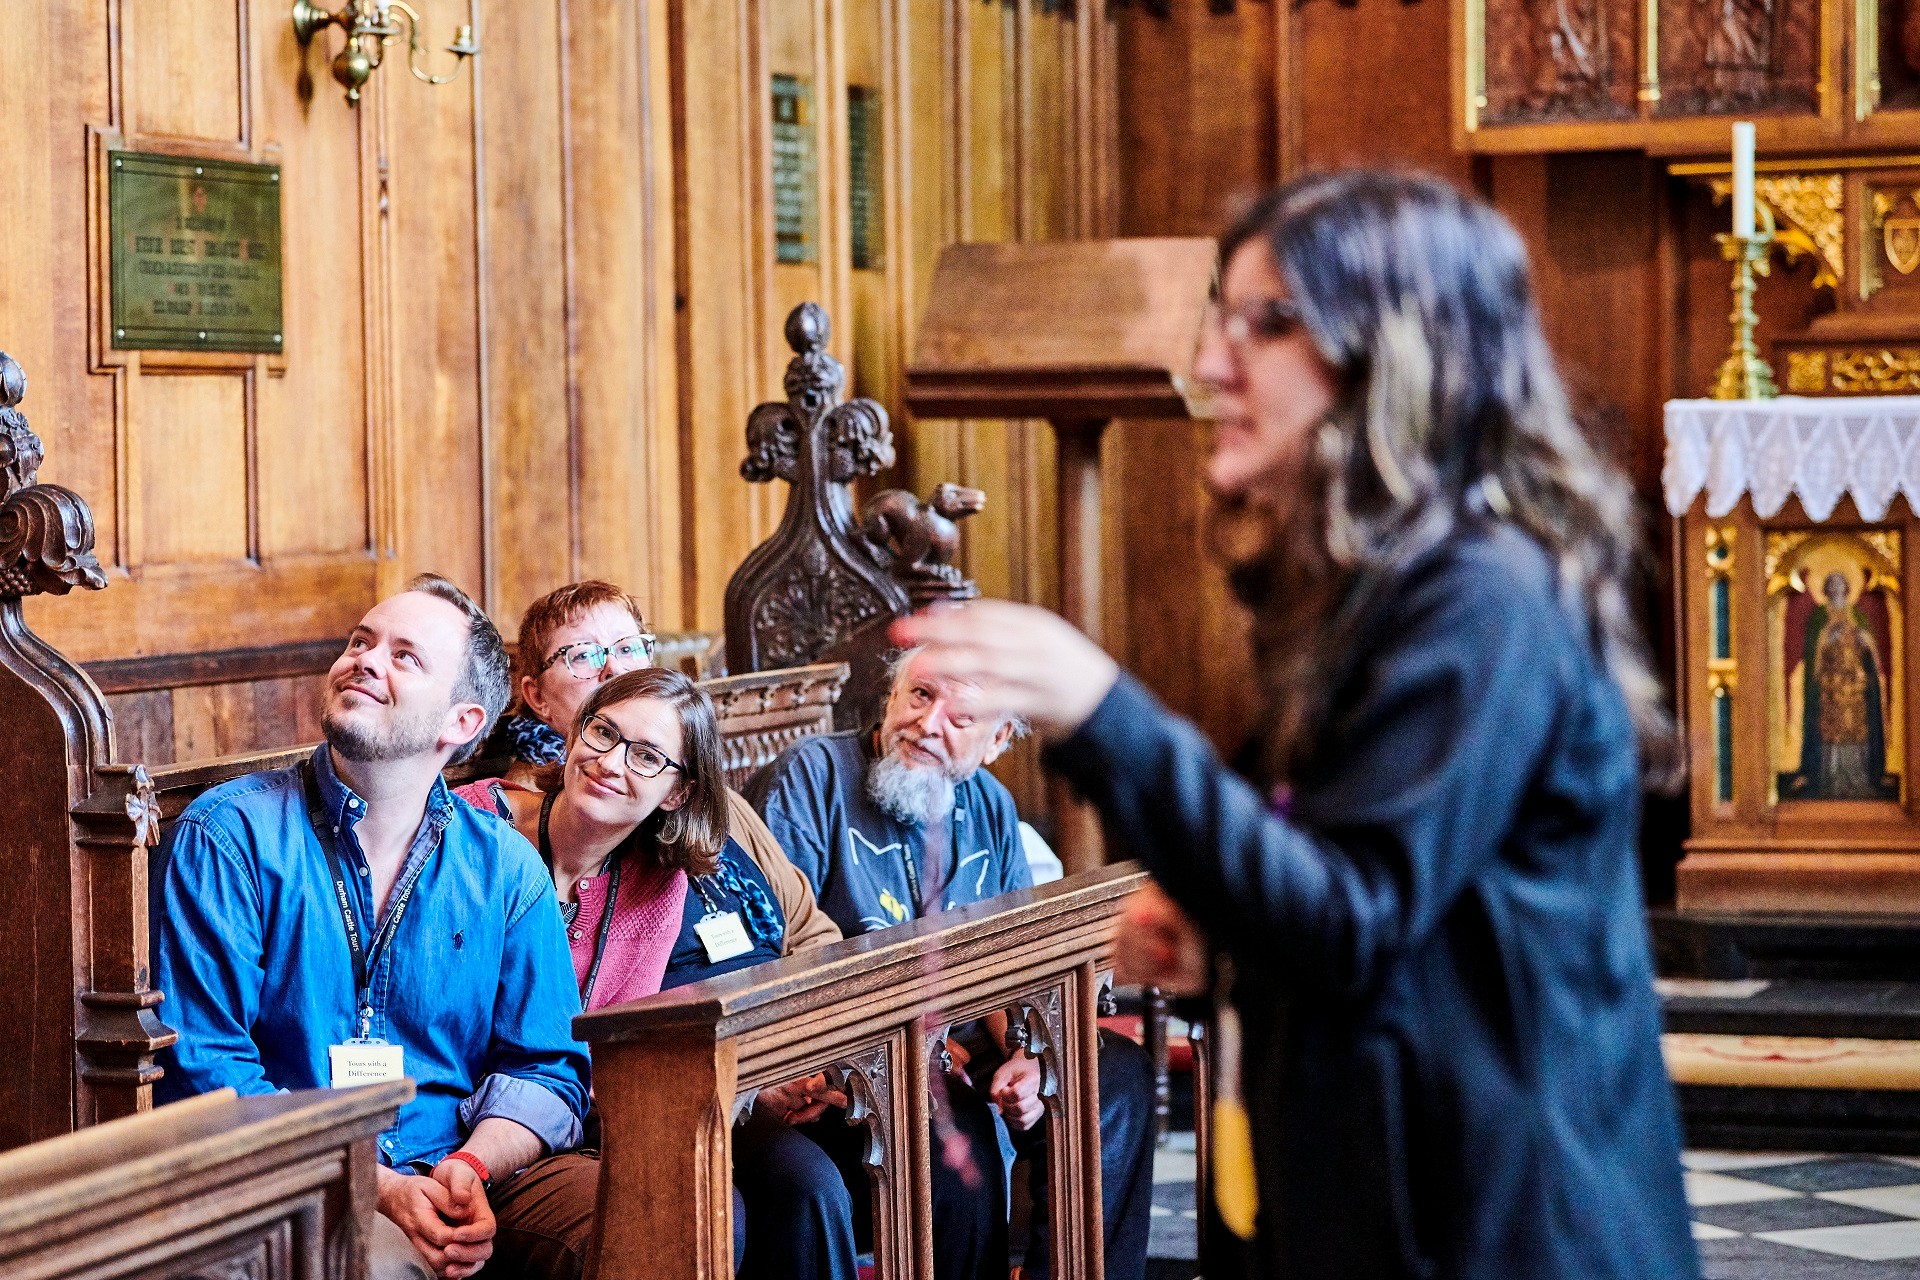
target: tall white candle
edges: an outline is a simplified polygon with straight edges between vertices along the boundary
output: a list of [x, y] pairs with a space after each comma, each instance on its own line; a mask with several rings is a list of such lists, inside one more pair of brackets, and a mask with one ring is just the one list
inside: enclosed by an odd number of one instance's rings
[[1755, 125], [1751, 122], [1742, 121], [1733, 123], [1732, 172], [1733, 235], [1750, 238], [1755, 234], [1754, 174], [1755, 144]]

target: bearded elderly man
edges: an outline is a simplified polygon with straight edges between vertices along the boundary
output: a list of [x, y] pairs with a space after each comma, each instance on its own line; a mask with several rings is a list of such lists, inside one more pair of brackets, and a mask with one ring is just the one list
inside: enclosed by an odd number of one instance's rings
[[[820, 906], [849, 937], [1024, 889], [1031, 884], [1013, 797], [984, 767], [1000, 756], [1024, 728], [1013, 720], [977, 719], [956, 710], [950, 686], [916, 673], [911, 651], [895, 662], [882, 722], [873, 730], [810, 737], [788, 749], [756, 779], [750, 795], [792, 863], [811, 881]], [[1023, 1273], [1031, 1280], [1047, 1277], [1046, 1180], [1038, 1063], [1021, 1052], [1006, 1053], [1003, 1014], [962, 1036], [956, 1056], [968, 1073], [948, 1084], [956, 1127], [967, 1138], [985, 1179], [971, 1179], [936, 1162], [934, 1184], [935, 1271], [940, 1280], [1007, 1275], [1002, 1165], [987, 1106], [999, 1109], [1014, 1147], [1031, 1156], [1034, 1220]], [[1151, 1192], [1151, 1087], [1148, 1060], [1137, 1044], [1102, 1031], [1100, 1068], [1105, 1274], [1113, 1280], [1133, 1280], [1144, 1275]], [[834, 1145], [831, 1128], [815, 1139]], [[849, 1180], [857, 1195], [866, 1180]]]
[[378, 1219], [370, 1250], [375, 1280], [426, 1274], [457, 1280], [479, 1273], [577, 1280], [586, 1262], [598, 1162], [574, 1152], [587, 1106], [588, 1058], [569, 1030], [580, 1003], [555, 896], [537, 854], [507, 823], [451, 797], [439, 774], [472, 750], [507, 700], [507, 663], [500, 636], [482, 610], [448, 580], [427, 574], [367, 612], [329, 673], [323, 708], [324, 744], [300, 766], [243, 777], [208, 790], [180, 816], [153, 876], [156, 976], [180, 1039], [163, 1054], [163, 1102], [228, 1086], [245, 1095], [411, 1076], [418, 1092], [378, 1140]]

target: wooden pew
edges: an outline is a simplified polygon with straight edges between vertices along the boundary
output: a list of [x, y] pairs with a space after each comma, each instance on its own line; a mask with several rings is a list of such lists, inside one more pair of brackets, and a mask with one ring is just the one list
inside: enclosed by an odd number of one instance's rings
[[[70, 848], [72, 881], [84, 889], [71, 923], [76, 972], [84, 957], [87, 981], [65, 987], [63, 1002], [48, 994], [33, 1032], [50, 1039], [73, 1027], [56, 1065], [69, 1065], [69, 1093], [62, 1097], [58, 1080], [27, 1082], [51, 1114], [0, 1113], [10, 1145], [46, 1135], [54, 1120], [71, 1116], [64, 1129], [142, 1111], [151, 1107], [151, 1086], [161, 1073], [153, 1057], [174, 1039], [156, 1009], [163, 996], [150, 987], [147, 858], [175, 817], [209, 786], [256, 771], [291, 766], [311, 753], [313, 744], [155, 768], [123, 764], [84, 764], [83, 742], [67, 739], [57, 755], [50, 749], [0, 765], [12, 774], [9, 784], [55, 794], [62, 771], [85, 782], [63, 826], [50, 819], [51, 851]], [[833, 705], [848, 673], [841, 663], [703, 681], [717, 708], [729, 781], [739, 787], [790, 743], [832, 728]], [[502, 770], [483, 760], [448, 771], [451, 781], [488, 776]], [[0, 855], [10, 864], [38, 852], [0, 833]], [[33, 908], [30, 900], [0, 898], [0, 922]]]
[[1125, 898], [1145, 880], [1138, 868], [1123, 864], [577, 1018], [574, 1033], [591, 1045], [603, 1138], [598, 1245], [601, 1280], [717, 1280], [732, 1275], [731, 1131], [737, 1093], [823, 1070], [843, 1080], [852, 1102], [849, 1120], [868, 1129], [876, 1265], [888, 1280], [931, 1275], [929, 1109], [947, 1027], [958, 1021], [1008, 1009], [1013, 1037], [1041, 1059], [1049, 1145], [1055, 1276], [1096, 1279], [1102, 1272], [1096, 1006], [1111, 960], [1114, 922]]
[[252, 1280], [361, 1280], [375, 1201], [375, 1138], [413, 1093], [412, 1082], [401, 1081], [349, 1090], [321, 1090], [239, 1099], [229, 1089], [0, 1155], [0, 1274], [12, 1280], [44, 1280], [69, 1276], [225, 1277]]

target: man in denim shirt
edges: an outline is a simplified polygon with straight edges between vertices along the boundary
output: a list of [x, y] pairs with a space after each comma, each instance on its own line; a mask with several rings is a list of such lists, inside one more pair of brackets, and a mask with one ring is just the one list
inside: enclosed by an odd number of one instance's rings
[[153, 876], [156, 976], [180, 1039], [163, 1057], [162, 1101], [229, 1086], [244, 1095], [411, 1076], [418, 1092], [378, 1141], [378, 1225], [372, 1245], [375, 1277], [430, 1271], [445, 1280], [462, 1280], [484, 1268], [572, 1280], [582, 1273], [593, 1209], [598, 1162], [574, 1153], [588, 1101], [588, 1058], [569, 1030], [579, 1000], [554, 894], [535, 852], [505, 823], [452, 798], [439, 773], [480, 742], [507, 699], [507, 663], [500, 636], [481, 609], [447, 580], [427, 574], [367, 613], [329, 673], [322, 720], [327, 741], [302, 766], [240, 778], [207, 791], [179, 818]]

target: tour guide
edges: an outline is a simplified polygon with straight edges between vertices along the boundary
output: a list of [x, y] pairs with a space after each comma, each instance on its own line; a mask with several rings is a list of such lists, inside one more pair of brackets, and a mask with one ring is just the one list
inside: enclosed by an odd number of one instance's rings
[[1260, 702], [1252, 778], [1230, 773], [1195, 727], [1174, 717], [1082, 635], [1045, 611], [992, 601], [895, 625], [897, 642], [921, 645], [925, 674], [977, 686], [968, 713], [1025, 715], [1053, 742], [1046, 759], [1100, 808], [1115, 853], [1142, 859], [1163, 890], [1132, 907], [1119, 958], [1169, 983], [1194, 976], [1192, 921], [1238, 976], [1216, 995], [1245, 1021], [1245, 1052], [1221, 1060], [1244, 1069], [1258, 1185], [1217, 1141], [1213, 1170], [1224, 1222], [1256, 1233], [1263, 1277], [1681, 1280], [1700, 1274], [1682, 1190], [1674, 1096], [1665, 1071], [1638, 870], [1639, 739], [1656, 768], [1671, 754], [1671, 733], [1637, 631], [1627, 575], [1635, 559], [1632, 491], [1589, 447], [1572, 418], [1537, 316], [1520, 237], [1495, 211], [1434, 179], [1356, 171], [1302, 178], [1258, 202], [1222, 243], [1220, 295], [1194, 368], [1214, 393], [1215, 434], [1205, 476], [1219, 503], [1221, 553], [1253, 618]]
[[439, 772], [478, 743], [506, 700], [506, 657], [498, 634], [481, 610], [448, 581], [428, 574], [367, 613], [330, 671], [324, 702], [325, 743], [301, 766], [243, 777], [207, 791], [180, 816], [154, 877], [156, 985], [167, 993], [179, 1041], [163, 1055], [162, 1102], [229, 1086], [244, 1095], [411, 1077], [418, 1092], [378, 1140], [378, 1227], [371, 1242], [374, 1276], [402, 1276], [426, 1266], [445, 1280], [462, 1280], [492, 1260], [518, 1274], [574, 1280], [585, 1262], [598, 1162], [566, 1150], [578, 1143], [587, 1102], [588, 1058], [569, 1030], [580, 1005], [557, 903], [537, 854], [508, 824], [451, 797]]

